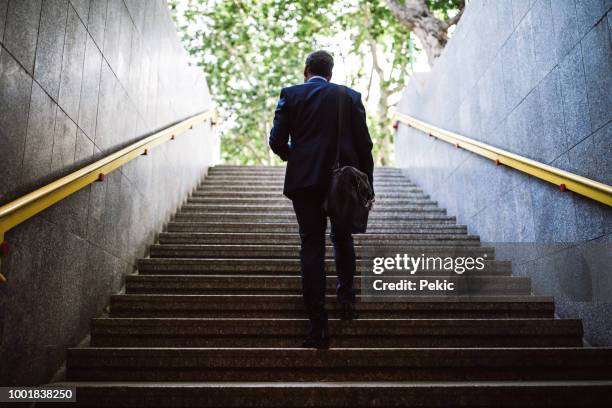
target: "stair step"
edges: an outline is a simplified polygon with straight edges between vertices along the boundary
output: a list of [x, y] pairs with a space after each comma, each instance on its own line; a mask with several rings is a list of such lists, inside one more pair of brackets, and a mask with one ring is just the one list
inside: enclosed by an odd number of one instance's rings
[[[232, 176], [237, 174], [241, 174], [247, 177], [260, 177], [260, 174], [265, 174], [261, 172], [242, 171], [240, 172], [232, 171], [224, 171], [217, 169], [209, 169], [206, 177]], [[385, 176], [402, 177], [408, 179], [408, 177], [402, 173], [400, 169], [390, 169], [378, 170], [378, 168], [374, 168], [373, 175], [376, 177]], [[270, 173], [270, 170], [268, 173], [278, 177], [285, 177], [285, 168], [283, 167], [280, 171], [276, 171], [279, 169], [273, 169]]]
[[[580, 347], [582, 343], [582, 326], [580, 320], [536, 319], [364, 319], [347, 322], [331, 318], [329, 325], [334, 347], [420, 347], [424, 348], [453, 347]], [[92, 319], [91, 332], [91, 346], [98, 347], [236, 347], [279, 348], [298, 347], [308, 327], [308, 319], [249, 319], [103, 318]]]
[[[210, 169], [205, 177], [227, 177], [236, 176], [237, 174], [241, 175], [245, 177], [263, 177], [261, 176], [266, 173], [259, 172], [243, 171], [239, 172], [233, 171], [224, 171], [217, 169]], [[410, 179], [405, 175], [398, 169], [391, 169], [379, 170], [376, 167], [373, 173], [374, 177], [400, 177], [406, 179]], [[268, 173], [275, 177], [285, 177], [285, 168], [281, 168], [278, 172], [276, 168], [271, 171], [272, 172], [268, 171]]]
[[[293, 214], [293, 208], [290, 203], [283, 205], [255, 205], [245, 204], [239, 205], [233, 204], [211, 204], [187, 203], [180, 207], [180, 213], [186, 214], [190, 213], [205, 214], [209, 212], [236, 213], [247, 213], [251, 214], [262, 213], [274, 213]], [[431, 213], [446, 214], [446, 210], [430, 205], [404, 205], [398, 206], [376, 205], [369, 214], [373, 218], [379, 214], [388, 215], [396, 214], [398, 215], [414, 213]]]
[[[480, 245], [480, 240], [461, 225], [397, 168], [375, 168], [373, 179], [378, 201], [369, 218], [368, 234], [354, 234], [357, 259], [356, 304], [360, 319], [352, 321], [339, 320], [335, 289], [336, 279], [330, 239], [326, 237], [326, 307], [330, 314], [331, 350], [317, 350], [298, 348], [308, 327], [301, 290], [298, 228], [291, 201], [282, 194], [286, 166], [212, 166], [205, 177], [150, 248], [150, 257], [138, 260], [139, 274], [125, 276], [125, 293], [111, 296], [108, 317], [92, 319], [90, 347], [69, 348], [66, 363], [66, 383], [78, 387], [78, 406], [198, 407], [383, 407], [600, 406], [612, 406], [612, 348], [582, 348], [582, 323], [575, 319], [555, 319], [553, 298], [530, 295], [531, 281], [526, 277], [513, 276], [510, 261], [496, 261], [494, 248]], [[485, 257], [485, 268], [459, 274], [446, 269], [421, 270], [412, 276], [408, 270], [387, 270], [382, 278], [386, 282], [427, 280], [453, 282], [455, 291], [409, 291], [362, 296], [379, 276], [371, 276], [372, 258], [406, 253], [413, 256], [454, 257]]]
[[[225, 221], [234, 222], [244, 221], [245, 222], [297, 222], [296, 218], [294, 213], [263, 213], [259, 214], [249, 213], [235, 213], [219, 212], [197, 213], [184, 213], [180, 212], [175, 215], [173, 219], [178, 222], [199, 221], [214, 221], [221, 222]], [[388, 215], [384, 213], [380, 214], [372, 213], [369, 217], [368, 222], [377, 223], [389, 222], [392, 226], [396, 222], [425, 222], [448, 223], [456, 223], [456, 218], [453, 216], [449, 216], [441, 214], [422, 212], [420, 213], [390, 214]]]
[[465, 381], [443, 382], [359, 382], [190, 382], [153, 382], [149, 383], [119, 382], [64, 382], [49, 384], [58, 387], [77, 387], [78, 406], [105, 407], [144, 407], [148, 408], [175, 407], [213, 407], [240, 408], [251, 406], [271, 408], [304, 407], [351, 408], [390, 407], [406, 407], [423, 408], [469, 406], [474, 408], [507, 407], [565, 407], [569, 408], [590, 407], [606, 407], [612, 405], [612, 381], [507, 381], [503, 382]]
[[[243, 274], [239, 275], [166, 276], [162, 275], [145, 276], [141, 275], [126, 276], [126, 294], [144, 293], [189, 294], [217, 294], [221, 295], [246, 294], [301, 294], [301, 276]], [[429, 290], [417, 290], [410, 292], [410, 296], [427, 294], [444, 296], [461, 295], [530, 295], [531, 287], [530, 278], [514, 276], [445, 276], [442, 281], [454, 284], [454, 289], [446, 292], [433, 293]], [[416, 277], [406, 276], [385, 277], [385, 282], [393, 282], [406, 281], [415, 282], [418, 289], [420, 280], [435, 281], [435, 278], [424, 276]], [[354, 286], [356, 290], [361, 290], [364, 283], [371, 287], [374, 280], [379, 280], [379, 277], [355, 277]], [[326, 280], [328, 294], [335, 294], [336, 276], [328, 276]], [[394, 296], [407, 296], [406, 292], [399, 292]]]
[[612, 380], [612, 348], [390, 348], [334, 348], [325, 351], [289, 348], [113, 348], [78, 347], [68, 349], [66, 376], [68, 381], [283, 381], [353, 381], [366, 379], [370, 381], [414, 381], [491, 380], [495, 381], [526, 380]]
[[[212, 272], [238, 273], [242, 272], [254, 274], [287, 272], [298, 275], [300, 270], [300, 259], [288, 259], [224, 258], [220, 259], [216, 258], [143, 258], [138, 260], [138, 270], [141, 275], [150, 274], [205, 274]], [[509, 274], [511, 270], [511, 263], [507, 261], [485, 261], [481, 273], [491, 275]], [[425, 269], [419, 272], [419, 276], [426, 274], [448, 276], [454, 273], [447, 270], [433, 269]], [[371, 271], [372, 266], [371, 261], [363, 260], [356, 260], [358, 274], [363, 271]], [[324, 264], [327, 273], [335, 272], [336, 268], [333, 259], [326, 259]], [[405, 271], [390, 270], [385, 272], [386, 276], [399, 274], [404, 275]], [[477, 271], [471, 270], [470, 274]]]
[[[262, 222], [258, 223], [248, 222], [229, 222], [207, 221], [201, 221], [197, 222], [171, 222], [167, 224], [167, 232], [242, 232], [247, 231], [255, 233], [298, 233], [298, 227], [296, 223], [288, 222]], [[423, 223], [401, 223], [395, 222], [391, 224], [379, 223], [368, 223], [368, 233], [398, 233], [421, 234], [467, 234], [467, 227], [463, 225], [449, 224]]]
[[[276, 193], [282, 193], [283, 189], [282, 185], [273, 186], [261, 185], [224, 185], [220, 186], [216, 185], [209, 185], [206, 182], [197, 188], [196, 193], [201, 193], [205, 194], [209, 192], [224, 193], [235, 191], [242, 192]], [[390, 185], [380, 186], [380, 188], [375, 185], [375, 193], [385, 195], [385, 193], [391, 193], [393, 194], [402, 193], [423, 194], [423, 190], [419, 188], [414, 187]]]
[[[233, 173], [231, 172], [250, 174], [270, 172], [271, 173], [277, 173], [284, 174], [287, 166], [272, 166], [228, 165], [217, 165], [208, 169], [208, 174], [219, 173]], [[401, 174], [400, 168], [386, 167], [375, 167], [373, 171], [374, 174], [389, 174], [387, 173]]]
[[[229, 181], [225, 180], [213, 181], [202, 181], [197, 187], [195, 191], [207, 191], [215, 189], [225, 191], [237, 190], [254, 191], [282, 191], [284, 187], [283, 181], [273, 181], [253, 182], [249, 180], [241, 181]], [[422, 189], [413, 183], [402, 181], [380, 181], [374, 183], [374, 189], [376, 193], [390, 191], [405, 191], [411, 193], [423, 193]]]
[[[291, 201], [287, 198], [283, 196], [274, 197], [248, 198], [236, 198], [221, 196], [216, 197], [200, 196], [193, 196], [187, 199], [187, 203], [200, 204], [205, 204], [218, 205], [222, 204], [239, 205], [246, 205], [250, 204], [261, 205], [285, 205], [291, 207]], [[377, 195], [375, 208], [378, 207], [400, 207], [412, 205], [432, 206], [436, 206], [437, 202], [429, 199], [419, 198], [382, 198]]]
[[[300, 239], [298, 234], [284, 233], [275, 234], [253, 233], [187, 233], [161, 232], [158, 238], [160, 244], [263, 244], [273, 245], [278, 244], [299, 245]], [[377, 245], [384, 246], [399, 245], [410, 248], [418, 246], [478, 246], [480, 242], [479, 237], [474, 235], [434, 234], [353, 234], [354, 245]], [[331, 245], [329, 236], [325, 240]]]
[[[296, 244], [292, 245], [238, 244], [231, 245], [215, 244], [181, 244], [177, 245], [163, 244], [155, 244], [150, 246], [150, 257], [155, 258], [227, 258], [231, 257], [244, 258], [298, 258], [300, 246]], [[495, 257], [494, 249], [490, 247], [470, 246], [419, 246], [407, 247], [390, 244], [385, 246], [375, 245], [355, 245], [355, 252], [358, 259], [371, 259], [377, 256], [386, 255], [405, 254], [417, 257], [422, 255], [434, 257], [454, 257], [458, 256], [473, 257], [482, 257], [492, 261]], [[333, 247], [329, 244], [326, 248], [326, 257], [333, 258]]]
[[[110, 296], [110, 317], [161, 317], [242, 318], [304, 318], [303, 297], [298, 295], [145, 295], [122, 294]], [[357, 295], [357, 309], [361, 318], [492, 318], [553, 318], [554, 304], [552, 298], [532, 296], [455, 296], [446, 298], [437, 296], [419, 296], [400, 302], [377, 301], [373, 300], [361, 301], [361, 297]], [[330, 317], [335, 317], [335, 296], [326, 296], [327, 308], [330, 312]]]
[[[211, 189], [210, 191], [196, 190], [193, 192], [191, 197], [206, 197], [215, 198], [219, 197], [228, 198], [263, 198], [286, 199], [281, 190], [259, 191], [246, 191], [242, 189], [227, 191], [221, 191], [217, 189]], [[376, 190], [376, 199], [380, 199], [384, 200], [391, 199], [401, 199], [405, 200], [418, 199], [430, 199], [429, 195], [421, 193], [400, 191], [380, 191]]]
[[[207, 176], [261, 176], [259, 177], [268, 176], [285, 176], [286, 172], [284, 166], [283, 168], [273, 169], [228, 169], [224, 170], [218, 169], [210, 169]], [[400, 176], [409, 179], [408, 177], [404, 176], [402, 172], [398, 169], [380, 170], [375, 169], [373, 173], [373, 177], [394, 176]]]
[[[239, 179], [244, 177], [249, 178], [268, 178], [266, 177], [284, 179], [286, 173], [284, 169], [280, 171], [225, 171], [221, 172], [217, 171], [209, 171], [205, 178], [212, 177], [222, 177], [235, 178]], [[412, 181], [411, 179], [399, 171], [384, 171], [382, 172], [378, 171], [374, 171], [373, 176], [375, 180], [385, 178], [398, 179]]]
[[[278, 184], [282, 186], [285, 181], [285, 176], [283, 173], [278, 175], [266, 175], [262, 176], [244, 175], [240, 175], [236, 176], [232, 175], [215, 175], [207, 176], [200, 182], [201, 184], [214, 183], [236, 183], [243, 184], [241, 183], [264, 184]], [[378, 175], [374, 176], [374, 187], [381, 183], [391, 184], [395, 183], [405, 185], [415, 186], [417, 185], [407, 178], [398, 174], [392, 174], [390, 175]]]
[[[224, 175], [220, 176], [216, 175], [206, 176], [205, 179], [200, 182], [200, 185], [207, 185], [205, 184], [216, 185], [233, 184], [244, 185], [248, 184], [255, 185], [273, 185], [283, 187], [285, 179], [284, 175], [254, 176], [230, 176]], [[374, 186], [376, 187], [382, 185], [400, 185], [404, 186], [417, 187], [417, 184], [402, 176], [396, 175], [389, 175], [385, 176], [374, 176]]]

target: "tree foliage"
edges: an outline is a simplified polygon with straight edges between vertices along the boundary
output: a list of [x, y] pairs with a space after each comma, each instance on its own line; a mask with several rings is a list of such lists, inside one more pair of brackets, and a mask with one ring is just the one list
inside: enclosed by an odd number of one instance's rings
[[[170, 5], [187, 49], [204, 71], [221, 115], [222, 158], [226, 163], [245, 164], [273, 164], [279, 162], [267, 148], [267, 140], [278, 95], [282, 87], [302, 82], [303, 63], [307, 54], [319, 48], [328, 49], [329, 39], [340, 38], [346, 40], [334, 57], [338, 59], [350, 54], [358, 62], [348, 73], [346, 85], [359, 88], [367, 106], [374, 107], [368, 111], [369, 126], [375, 145], [375, 156], [378, 164], [391, 164], [393, 151], [393, 135], [389, 127], [390, 112], [407, 80], [410, 60], [409, 44], [410, 30], [394, 16], [384, 0], [296, 0], [171, 0]], [[451, 0], [430, 0], [431, 7], [442, 13], [454, 4]]]
[[275, 162], [267, 147], [267, 140], [272, 114], [281, 86], [302, 82], [303, 57], [317, 45], [312, 42], [315, 36], [327, 32], [330, 25], [329, 16], [324, 13], [330, 2], [315, 0], [302, 1], [268, 0], [190, 0], [170, 3], [173, 9], [183, 13], [181, 18], [177, 18], [189, 51], [194, 56], [207, 75], [208, 82], [221, 114], [222, 124], [222, 158], [228, 163], [256, 164], [261, 163], [271, 164]]
[[359, 0], [354, 12], [343, 15], [341, 21], [344, 29], [353, 31], [351, 52], [359, 57], [363, 69], [368, 65], [369, 73], [364, 69], [358, 70], [360, 74], [365, 77], [367, 86], [363, 95], [366, 105], [375, 106], [375, 110], [368, 112], [369, 127], [372, 137], [375, 142], [374, 153], [377, 163], [384, 165], [392, 164], [393, 144], [393, 134], [389, 126], [392, 113], [391, 109], [397, 102], [397, 96], [403, 88], [408, 77], [407, 67], [412, 57], [409, 51], [409, 41], [410, 31], [397, 21], [382, 0]]

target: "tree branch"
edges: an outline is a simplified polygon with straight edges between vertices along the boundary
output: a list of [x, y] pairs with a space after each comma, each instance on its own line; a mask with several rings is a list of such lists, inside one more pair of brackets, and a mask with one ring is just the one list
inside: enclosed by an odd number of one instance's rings
[[465, 4], [463, 1], [460, 6], [459, 12], [454, 16], [450, 18], [445, 22], [447, 31], [452, 26], [457, 24], [462, 16], [463, 13], [465, 8]]
[[372, 84], [373, 80], [374, 70], [374, 65], [372, 65], [369, 76], [369, 79], [367, 87], [367, 93], [365, 99], [366, 103], [368, 102], [370, 97]]
[[[399, 0], [386, 0], [391, 11], [398, 20], [402, 24], [415, 33], [424, 49], [427, 55], [429, 65], [432, 66], [435, 60], [440, 56], [442, 51], [448, 40], [447, 30], [449, 26], [446, 22], [439, 19], [431, 12], [425, 0], [405, 0], [403, 5]], [[458, 17], [453, 17], [451, 22], [455, 24], [460, 17], [460, 12]]]

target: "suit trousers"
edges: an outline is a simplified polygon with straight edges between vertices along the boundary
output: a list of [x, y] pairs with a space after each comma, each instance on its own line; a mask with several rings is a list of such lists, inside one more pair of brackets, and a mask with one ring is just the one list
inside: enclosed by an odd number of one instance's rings
[[[310, 330], [311, 334], [316, 334], [327, 321], [327, 312], [325, 306], [326, 281], [325, 266], [327, 216], [321, 207], [325, 197], [325, 190], [317, 188], [308, 188], [292, 195], [293, 206], [299, 226], [299, 233], [301, 241], [300, 256], [300, 261], [303, 298], [307, 316], [311, 322]], [[352, 234], [331, 222], [330, 236], [333, 246], [337, 277], [336, 292], [338, 303], [355, 302], [355, 293], [353, 284], [356, 267], [354, 246]]]

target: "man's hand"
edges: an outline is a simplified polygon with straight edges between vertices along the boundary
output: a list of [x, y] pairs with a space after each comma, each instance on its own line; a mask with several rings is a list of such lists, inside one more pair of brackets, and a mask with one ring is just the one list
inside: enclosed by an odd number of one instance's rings
[[367, 202], [366, 207], [367, 208], [371, 211], [373, 208], [375, 201], [375, 196], [373, 196], [372, 199]]
[[285, 89], [282, 89], [276, 109], [272, 128], [270, 132], [269, 143], [270, 148], [284, 161], [288, 160], [291, 147], [289, 140], [289, 136], [290, 132], [289, 127], [289, 115], [286, 96], [285, 93]]

